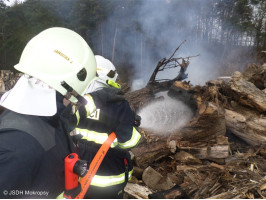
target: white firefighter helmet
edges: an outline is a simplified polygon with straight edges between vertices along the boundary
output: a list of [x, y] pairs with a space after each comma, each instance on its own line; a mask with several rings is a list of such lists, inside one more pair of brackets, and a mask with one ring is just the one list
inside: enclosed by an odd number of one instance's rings
[[23, 51], [19, 63], [14, 67], [19, 71], [36, 78], [42, 81], [63, 95], [67, 95], [69, 100], [73, 102], [77, 102], [77, 95], [84, 95], [89, 85], [96, 77], [96, 63], [94, 55], [92, 51], [84, 39], [80, 35], [73, 31], [65, 28], [57, 27], [53, 27], [43, 31], [29, 41]]
[[95, 55], [96, 62], [97, 68], [97, 73], [99, 77], [99, 79], [103, 80], [105, 82], [109, 80], [116, 82], [118, 75], [115, 67], [111, 61], [107, 59], [102, 56], [98, 55]]

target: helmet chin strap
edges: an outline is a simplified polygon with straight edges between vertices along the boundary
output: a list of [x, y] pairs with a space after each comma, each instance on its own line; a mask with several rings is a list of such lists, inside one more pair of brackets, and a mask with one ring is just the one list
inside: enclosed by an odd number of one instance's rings
[[77, 107], [80, 107], [81, 105], [85, 105], [87, 104], [87, 100], [82, 96], [77, 93], [71, 86], [64, 81], [61, 82], [62, 87], [64, 87], [67, 91], [67, 92], [64, 96], [65, 98], [69, 100], [72, 97], [70, 96], [74, 96], [78, 101], [77, 104]]

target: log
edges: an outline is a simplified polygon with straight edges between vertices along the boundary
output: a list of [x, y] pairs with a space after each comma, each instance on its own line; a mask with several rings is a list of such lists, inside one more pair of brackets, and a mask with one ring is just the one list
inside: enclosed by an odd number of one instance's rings
[[137, 166], [144, 169], [145, 168], [149, 166], [150, 164], [155, 162], [161, 159], [162, 158], [166, 157], [171, 154], [170, 150], [167, 146], [167, 144], [166, 140], [161, 139], [161, 141], [148, 143], [143, 143], [134, 148], [131, 149], [131, 150], [134, 155], [134, 160]]
[[261, 118], [257, 116], [253, 116], [252, 118], [231, 110], [225, 109], [225, 113], [226, 125], [228, 129], [229, 130], [234, 134], [242, 139], [252, 146], [256, 146], [265, 145], [266, 143], [266, 117]]
[[252, 83], [243, 79], [242, 74], [239, 72], [235, 72], [230, 82], [230, 86], [231, 90], [235, 93], [235, 97], [237, 97], [236, 101], [239, 102], [243, 105], [247, 106], [251, 108], [255, 108], [258, 111], [262, 113], [262, 112], [266, 112], [266, 95], [263, 91], [259, 89]]
[[186, 150], [188, 151], [194, 156], [199, 159], [224, 159], [228, 157], [229, 155], [229, 144], [221, 145], [215, 144], [211, 146], [197, 147], [188, 147], [190, 146], [184, 147], [180, 147], [180, 149]]

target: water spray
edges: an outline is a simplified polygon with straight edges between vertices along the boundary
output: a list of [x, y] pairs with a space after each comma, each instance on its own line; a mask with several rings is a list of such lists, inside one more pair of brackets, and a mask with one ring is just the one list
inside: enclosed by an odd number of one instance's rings
[[164, 135], [178, 130], [181, 128], [192, 118], [193, 114], [192, 110], [186, 105], [182, 102], [171, 98], [166, 95], [163, 95], [165, 99], [152, 102], [144, 107], [139, 111], [138, 115], [140, 115], [142, 120], [141, 122], [141, 126], [140, 127], [146, 130], [148, 130], [157, 135]]

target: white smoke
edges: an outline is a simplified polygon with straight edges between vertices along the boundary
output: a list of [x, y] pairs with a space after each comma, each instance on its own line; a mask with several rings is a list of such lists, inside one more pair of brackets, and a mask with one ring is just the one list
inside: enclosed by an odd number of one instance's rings
[[[142, 34], [141, 47], [136, 49], [128, 48], [134, 56], [131, 56], [132, 60], [130, 60], [134, 65], [136, 69], [135, 79], [132, 83], [132, 89], [135, 90], [145, 87], [149, 79], [159, 60], [163, 58], [169, 58], [177, 47], [185, 40], [187, 40], [176, 53], [175, 57], [185, 57], [200, 54], [200, 57], [192, 58], [188, 70], [188, 80], [193, 84], [203, 84], [207, 81], [217, 77], [218, 73], [217, 62], [212, 51], [205, 48], [204, 44], [199, 44], [196, 40], [197, 17], [198, 17], [200, 5], [208, 5], [208, 0], [201, 1], [189, 0], [191, 1], [181, 0], [176, 1], [166, 0], [158, 0], [154, 1], [150, 0], [146, 0], [141, 3], [140, 8], [133, 14], [140, 27]], [[158, 73], [157, 79], [171, 79], [177, 76], [180, 68], [176, 68], [172, 70], [167, 70]], [[146, 44], [149, 42], [153, 44], [151, 47]]]

